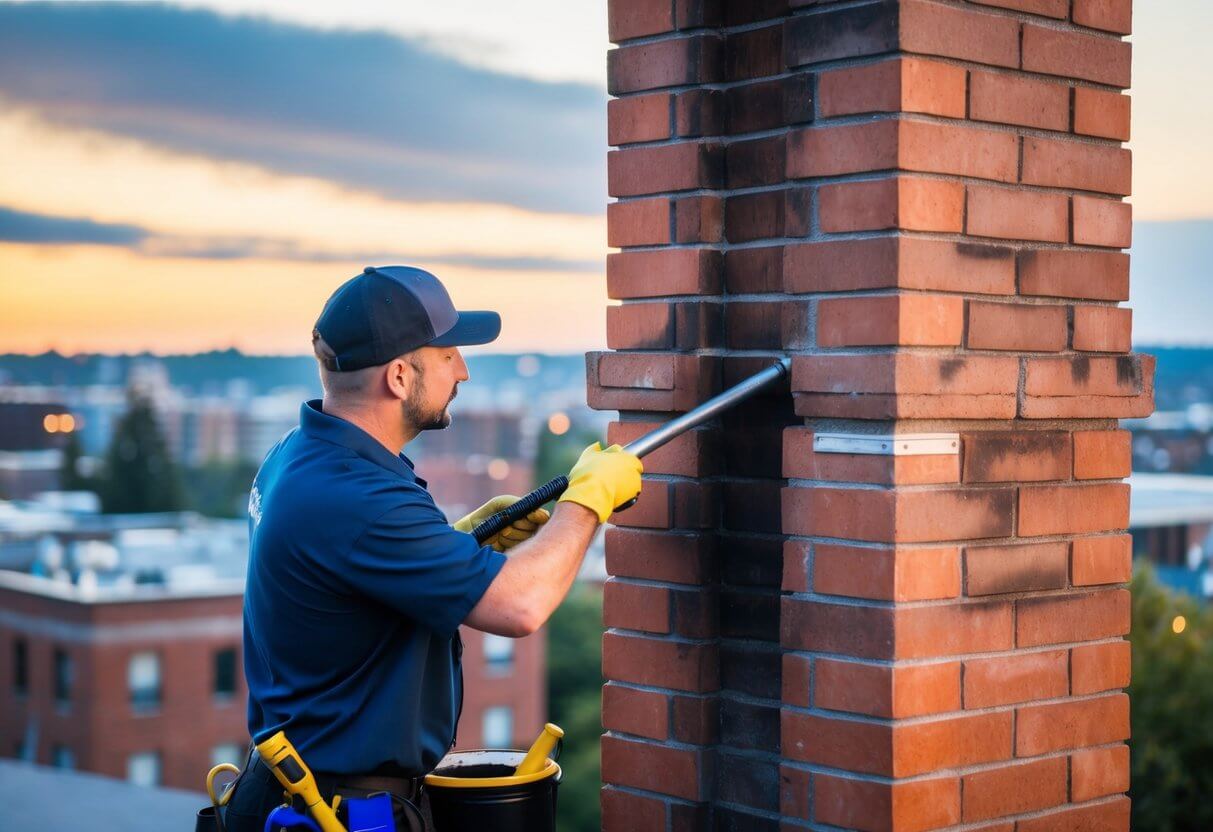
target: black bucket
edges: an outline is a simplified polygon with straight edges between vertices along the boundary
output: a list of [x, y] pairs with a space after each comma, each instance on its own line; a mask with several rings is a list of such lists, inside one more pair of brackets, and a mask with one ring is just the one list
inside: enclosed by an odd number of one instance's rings
[[424, 781], [436, 832], [554, 832], [557, 791], [562, 775], [560, 766], [548, 758], [544, 769], [534, 774], [515, 777], [512, 773], [525, 757], [525, 752], [512, 750], [474, 750], [449, 753]]

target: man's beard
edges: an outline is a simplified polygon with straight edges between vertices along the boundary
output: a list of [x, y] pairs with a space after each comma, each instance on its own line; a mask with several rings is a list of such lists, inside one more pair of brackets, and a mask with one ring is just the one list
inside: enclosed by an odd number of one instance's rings
[[414, 382], [408, 398], [402, 402], [403, 417], [407, 425], [411, 425], [416, 431], [437, 430], [447, 428], [451, 423], [451, 416], [447, 408], [456, 394], [454, 389], [448, 402], [436, 411], [428, 411], [422, 410], [421, 402], [425, 400], [423, 378], [417, 377]]

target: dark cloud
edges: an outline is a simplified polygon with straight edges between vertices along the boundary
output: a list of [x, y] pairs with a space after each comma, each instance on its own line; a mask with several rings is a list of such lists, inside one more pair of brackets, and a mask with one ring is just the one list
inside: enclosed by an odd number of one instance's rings
[[207, 11], [131, 3], [0, 4], [0, 95], [59, 123], [103, 129], [180, 150], [259, 164], [279, 171], [324, 177], [401, 199], [491, 201], [547, 211], [599, 213], [605, 200], [605, 92], [590, 85], [533, 81], [469, 67], [409, 40], [380, 32], [314, 29], [248, 17], [227, 17]]
[[133, 246], [141, 243], [149, 236], [145, 230], [132, 225], [98, 223], [90, 220], [42, 215], [22, 212], [0, 207], [0, 240], [11, 242], [59, 244], [97, 244], [121, 246]]
[[99, 244], [129, 247], [149, 256], [227, 260], [256, 258], [308, 262], [354, 262], [367, 264], [414, 263], [437, 265], [457, 265], [504, 271], [550, 271], [602, 273], [602, 260], [578, 260], [557, 258], [486, 255], [457, 252], [426, 254], [404, 251], [370, 250], [345, 250], [341, 251], [308, 249], [293, 241], [258, 237], [185, 236], [157, 234], [138, 226], [95, 222], [90, 220], [22, 212], [0, 206], [0, 241], [53, 244]]

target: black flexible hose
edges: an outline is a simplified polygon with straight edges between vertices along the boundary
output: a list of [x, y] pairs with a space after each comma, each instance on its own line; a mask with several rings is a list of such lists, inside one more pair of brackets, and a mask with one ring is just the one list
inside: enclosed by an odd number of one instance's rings
[[472, 533], [478, 542], [483, 544], [506, 527], [564, 493], [569, 483], [567, 476], [559, 475], [503, 510], [493, 515], [474, 527]]

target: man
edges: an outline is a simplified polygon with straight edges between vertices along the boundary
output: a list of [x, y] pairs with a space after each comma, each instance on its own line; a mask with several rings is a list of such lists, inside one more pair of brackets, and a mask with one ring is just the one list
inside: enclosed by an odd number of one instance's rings
[[[617, 446], [587, 448], [570, 473], [570, 485], [550, 516], [540, 509], [482, 546], [467, 531], [514, 498], [498, 498], [450, 527], [401, 449], [422, 432], [450, 425], [448, 406], [469, 374], [458, 346], [489, 343], [500, 333], [500, 317], [492, 312], [457, 312], [438, 278], [417, 268], [371, 266], [339, 288], [325, 305], [312, 334], [325, 398], [302, 405], [300, 425], [268, 452], [250, 494], [250, 557], [244, 608], [244, 664], [249, 690], [249, 729], [256, 742], [282, 729], [319, 779], [322, 792], [354, 796], [384, 789], [416, 803], [420, 780], [452, 746], [462, 697], [460, 624], [489, 633], [520, 638], [541, 627], [568, 592], [598, 525], [641, 490], [641, 462]], [[266, 814], [283, 801], [281, 788], [254, 752], [225, 812], [228, 832], [260, 830]], [[400, 829], [421, 829], [418, 814], [400, 803]]]

